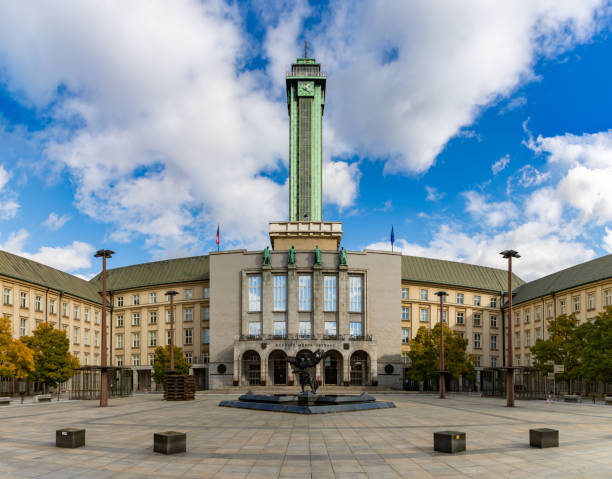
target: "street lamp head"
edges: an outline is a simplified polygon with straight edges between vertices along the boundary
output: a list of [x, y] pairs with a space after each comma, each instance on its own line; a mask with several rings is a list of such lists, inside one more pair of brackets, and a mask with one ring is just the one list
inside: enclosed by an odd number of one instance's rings
[[522, 257], [518, 254], [518, 252], [514, 250], [505, 250], [500, 253], [503, 257], [504, 258], [509, 258], [511, 257], [518, 258]]
[[110, 250], [104, 249], [100, 249], [95, 253], [94, 257], [111, 257], [115, 252]]
[[443, 297], [448, 295], [448, 293], [444, 291], [438, 291], [440, 292], [437, 292], [434, 294], [440, 297]]
[[172, 290], [165, 292], [165, 295], [172, 297], [173, 297], [179, 294], [177, 291]]

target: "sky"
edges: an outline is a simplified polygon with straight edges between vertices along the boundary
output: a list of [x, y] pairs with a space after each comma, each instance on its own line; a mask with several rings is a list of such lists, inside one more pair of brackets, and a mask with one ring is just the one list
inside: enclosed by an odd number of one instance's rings
[[343, 221], [343, 245], [349, 250], [390, 249], [390, 229], [395, 228], [395, 249], [409, 254], [505, 268], [499, 252], [512, 247], [523, 256], [513, 264], [517, 275], [530, 280], [612, 252], [612, 69], [612, 2], [602, 0], [450, 1], [254, 1], [138, 0], [98, 2], [32, 1], [0, 3], [0, 248], [89, 279], [102, 268], [92, 254], [101, 247], [116, 251], [109, 268], [216, 251], [215, 234], [220, 224], [221, 249], [262, 249], [269, 244], [268, 223], [288, 218], [288, 123], [284, 77], [289, 65], [303, 54], [304, 39], [328, 76], [323, 130], [324, 178], [324, 221]]

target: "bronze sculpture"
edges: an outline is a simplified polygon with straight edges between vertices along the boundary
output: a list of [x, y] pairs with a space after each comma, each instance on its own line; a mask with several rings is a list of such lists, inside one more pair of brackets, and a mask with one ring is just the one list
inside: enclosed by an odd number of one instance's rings
[[322, 263], [322, 255], [321, 251], [318, 246], [317, 244], [314, 251], [314, 258], [315, 256], [314, 264], [319, 265], [323, 264]]
[[263, 265], [271, 265], [271, 251], [269, 247], [267, 245], [263, 252]]
[[307, 351], [303, 351], [294, 357], [287, 357], [287, 361], [292, 367], [294, 375], [298, 375], [303, 394], [306, 386], [308, 384], [315, 395], [319, 386], [315, 376], [314, 378], [308, 370], [315, 367], [321, 360], [324, 354], [323, 350], [319, 349], [314, 353]]
[[288, 256], [288, 264], [293, 265], [291, 264], [295, 264], [296, 260], [296, 251], [294, 245], [292, 245], [289, 251]]
[[342, 247], [338, 254], [339, 256], [339, 264], [342, 265], [346, 266], [347, 264], [347, 255], [346, 251], [344, 247]]

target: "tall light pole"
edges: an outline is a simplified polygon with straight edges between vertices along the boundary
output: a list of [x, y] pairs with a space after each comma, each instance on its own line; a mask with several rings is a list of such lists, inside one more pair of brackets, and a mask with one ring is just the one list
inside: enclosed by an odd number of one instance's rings
[[174, 310], [173, 299], [179, 292], [172, 290], [165, 293], [165, 294], [170, 297], [170, 373], [174, 373]]
[[103, 268], [102, 275], [102, 318], [101, 331], [102, 335], [101, 348], [101, 369], [100, 392], [100, 407], [108, 407], [108, 375], [107, 352], [107, 337], [106, 314], [106, 259], [111, 257], [114, 253], [113, 251], [105, 249], [100, 249], [95, 253], [94, 257], [102, 257]]
[[517, 251], [513, 250], [505, 250], [500, 253], [504, 258], [508, 259], [508, 339], [507, 368], [507, 407], [514, 407], [514, 403], [513, 358], [512, 315], [512, 299], [513, 295], [512, 284], [512, 258], [521, 258]]
[[444, 299], [447, 294], [445, 291], [440, 291], [435, 293], [440, 299], [440, 307], [439, 311], [440, 317], [439, 321], [440, 325], [440, 375], [439, 380], [440, 398], [443, 399], [445, 398], [445, 381], [444, 348], [444, 334], [443, 309]]

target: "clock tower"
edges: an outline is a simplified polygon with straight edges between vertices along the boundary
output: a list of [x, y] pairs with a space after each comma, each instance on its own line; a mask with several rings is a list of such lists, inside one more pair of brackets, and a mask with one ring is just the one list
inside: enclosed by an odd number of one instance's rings
[[291, 222], [322, 222], [322, 120], [325, 98], [326, 75], [314, 58], [307, 58], [307, 50], [303, 58], [299, 58], [291, 65], [291, 71], [287, 73], [286, 86], [290, 130], [289, 143], [289, 218]]

